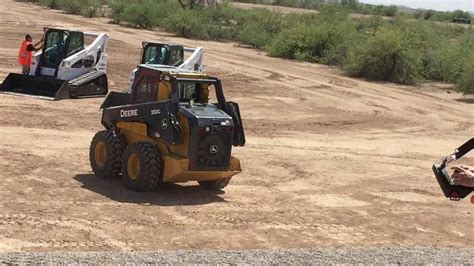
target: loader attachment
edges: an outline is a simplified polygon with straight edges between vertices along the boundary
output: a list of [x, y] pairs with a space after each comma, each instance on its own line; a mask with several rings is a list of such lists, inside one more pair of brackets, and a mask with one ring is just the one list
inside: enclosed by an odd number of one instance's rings
[[108, 94], [108, 95], [99, 109], [103, 109], [113, 107], [130, 104], [131, 102], [131, 94], [129, 93], [113, 92], [113, 91]]
[[10, 73], [1, 85], [0, 90], [1, 93], [10, 94], [15, 94], [24, 95], [46, 99], [55, 100], [66, 99], [70, 99], [70, 90], [68, 81], [45, 77], [41, 77], [25, 75]]

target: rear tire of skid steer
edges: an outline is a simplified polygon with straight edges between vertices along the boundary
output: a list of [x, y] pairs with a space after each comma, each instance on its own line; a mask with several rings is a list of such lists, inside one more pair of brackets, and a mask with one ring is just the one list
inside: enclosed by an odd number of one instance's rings
[[123, 140], [120, 136], [115, 134], [112, 130], [104, 130], [96, 133], [92, 140], [90, 148], [90, 163], [93, 171], [96, 176], [100, 178], [109, 178], [118, 177], [120, 173], [121, 169], [121, 160], [125, 145]]
[[207, 190], [214, 191], [218, 191], [224, 189], [230, 182], [231, 178], [227, 178], [225, 179], [209, 181], [198, 181], [198, 182], [200, 186], [201, 187]]
[[153, 144], [145, 142], [139, 142], [137, 143], [133, 143], [127, 146], [123, 155], [122, 162], [122, 179], [124, 180], [125, 186], [131, 190], [138, 192], [155, 190], [162, 181], [162, 167], [160, 155], [158, 149]]

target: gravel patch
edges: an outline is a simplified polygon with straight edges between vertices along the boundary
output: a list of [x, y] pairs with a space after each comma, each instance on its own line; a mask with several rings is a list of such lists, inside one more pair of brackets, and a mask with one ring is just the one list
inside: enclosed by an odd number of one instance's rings
[[224, 251], [168, 251], [146, 252], [121, 252], [117, 251], [97, 252], [62, 252], [40, 253], [8, 253], [0, 254], [0, 264], [110, 264], [239, 264], [301, 264], [330, 263], [360, 263], [383, 264], [427, 264], [457, 264], [474, 265], [474, 249], [419, 247], [385, 247], [381, 248], [336, 248], [314, 249], [270, 250]]

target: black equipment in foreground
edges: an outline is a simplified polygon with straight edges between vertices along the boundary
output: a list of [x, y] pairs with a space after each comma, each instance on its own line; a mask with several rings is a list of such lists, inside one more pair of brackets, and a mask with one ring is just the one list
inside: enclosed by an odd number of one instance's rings
[[469, 152], [474, 148], [474, 137], [456, 149], [454, 153], [448, 156], [444, 157], [441, 163], [434, 164], [432, 168], [438, 182], [443, 192], [446, 197], [452, 200], [457, 201], [466, 197], [472, 192], [474, 191], [474, 188], [470, 188], [458, 185], [454, 185], [453, 179], [446, 169], [450, 163], [459, 159]]

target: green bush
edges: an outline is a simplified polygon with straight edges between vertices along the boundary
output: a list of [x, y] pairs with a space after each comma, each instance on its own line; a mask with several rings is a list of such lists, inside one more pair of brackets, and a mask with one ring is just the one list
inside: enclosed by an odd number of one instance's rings
[[83, 5], [81, 8], [81, 14], [85, 17], [92, 18], [90, 17], [95, 17], [100, 15], [100, 11], [102, 7], [101, 1], [99, 0], [86, 0], [88, 1], [83, 1]]
[[415, 50], [411, 39], [407, 38], [407, 34], [399, 29], [393, 28], [384, 28], [374, 35], [369, 37], [358, 45], [353, 46], [349, 53], [348, 58], [346, 62], [345, 67], [349, 74], [374, 80], [381, 80], [409, 84], [414, 84], [419, 80], [422, 67], [422, 63], [421, 58], [417, 50]]
[[281, 31], [282, 26], [283, 16], [279, 13], [270, 11], [266, 9], [254, 9], [247, 13], [239, 18], [240, 22], [237, 38], [241, 43], [248, 44], [254, 47], [260, 48], [266, 46], [272, 39], [275, 35]]
[[39, 3], [44, 6], [48, 7], [52, 9], [59, 9], [60, 7], [60, 0], [39, 0]]
[[470, 59], [466, 63], [463, 68], [463, 72], [461, 73], [460, 77], [457, 82], [458, 87], [460, 91], [466, 94], [474, 94], [474, 56], [472, 55], [471, 54]]
[[130, 5], [129, 1], [123, 0], [109, 0], [109, 2], [108, 4], [111, 10], [110, 16], [112, 20], [112, 22], [116, 24], [120, 24], [122, 20], [123, 16], [123, 14], [125, 11], [128, 5]]
[[255, 23], [249, 23], [244, 26], [243, 27], [238, 34], [238, 39], [241, 43], [250, 45], [254, 47], [259, 48], [263, 47], [272, 39], [272, 35], [269, 33], [265, 31], [265, 27], [263, 25]]
[[332, 48], [336, 45], [336, 43], [340, 36], [329, 27], [321, 24], [322, 25], [314, 26], [303, 25], [291, 28], [283, 31], [275, 37], [268, 47], [268, 52], [271, 56], [310, 61], [317, 62]]
[[454, 82], [458, 80], [461, 74], [462, 70], [464, 66], [464, 59], [465, 55], [459, 45], [456, 41], [443, 41], [443, 44], [440, 45], [439, 49], [431, 50], [429, 56], [428, 66], [426, 70], [426, 77], [432, 80], [437, 80], [447, 82]]
[[84, 6], [84, 2], [73, 0], [60, 0], [59, 3], [59, 7], [69, 13], [74, 14], [81, 14], [82, 10]]
[[202, 10], [187, 9], [185, 10], [179, 10], [176, 12], [171, 14], [165, 22], [164, 27], [167, 31], [175, 32], [180, 36], [188, 38], [210, 39], [209, 33], [210, 29], [208, 21], [209, 21], [209, 15], [206, 11]]
[[142, 3], [137, 3], [129, 4], [123, 11], [120, 15], [120, 20], [126, 22], [132, 26], [146, 29], [150, 29], [157, 25], [157, 20], [160, 18], [155, 16], [156, 10], [158, 5], [152, 1], [146, 1]]

